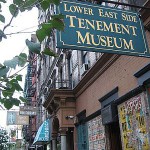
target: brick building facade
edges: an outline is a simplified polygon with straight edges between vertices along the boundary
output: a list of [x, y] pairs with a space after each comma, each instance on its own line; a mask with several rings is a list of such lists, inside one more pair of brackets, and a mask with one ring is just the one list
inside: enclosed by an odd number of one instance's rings
[[[51, 127], [51, 136], [49, 149], [56, 150], [61, 146], [61, 150], [135, 150], [149, 150], [150, 146], [149, 119], [150, 112], [149, 107], [149, 98], [150, 60], [149, 58], [111, 54], [81, 51], [73, 50], [59, 49], [55, 47], [56, 43], [57, 43], [54, 32], [53, 34], [48, 40], [48, 46], [56, 52], [59, 57], [54, 58], [47, 56], [40, 58], [37, 67], [38, 74], [37, 81], [37, 101], [41, 102], [47, 112], [47, 115], [50, 119]], [[149, 11], [145, 9], [139, 9], [140, 14], [144, 24], [146, 36], [148, 43], [149, 48], [150, 46], [150, 22]], [[55, 9], [54, 5], [51, 5], [46, 16], [40, 10], [40, 21], [49, 18], [50, 15], [55, 14]], [[150, 8], [150, 0], [142, 2], [138, 1], [136, 3]], [[117, 5], [116, 7], [129, 10], [131, 8]], [[114, 7], [113, 3], [109, 5]]]

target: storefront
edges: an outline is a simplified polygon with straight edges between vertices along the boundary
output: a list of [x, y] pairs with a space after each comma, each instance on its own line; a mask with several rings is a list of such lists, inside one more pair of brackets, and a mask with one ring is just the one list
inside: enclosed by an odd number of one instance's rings
[[104, 125], [102, 125], [101, 111], [99, 110], [96, 112], [87, 117], [85, 117], [86, 115], [86, 110], [85, 110], [78, 114], [77, 113], [78, 122], [74, 125], [76, 125], [77, 133], [77, 144], [78, 150], [105, 150], [106, 148], [106, 142], [105, 129]]
[[[76, 108], [78, 124], [76, 124], [77, 138], [76, 142], [77, 144], [77, 150], [136, 150], [148, 150], [150, 146], [150, 135], [149, 131], [150, 121], [149, 100], [150, 90], [149, 86], [150, 76], [150, 63], [141, 64], [144, 62], [144, 58], [142, 61], [138, 61], [139, 58], [133, 57], [120, 56], [104, 73], [81, 94], [78, 97], [76, 103]], [[137, 66], [131, 67], [133, 62], [139, 62]], [[126, 65], [122, 65], [125, 63], [126, 61]], [[83, 84], [80, 88], [84, 86]]]

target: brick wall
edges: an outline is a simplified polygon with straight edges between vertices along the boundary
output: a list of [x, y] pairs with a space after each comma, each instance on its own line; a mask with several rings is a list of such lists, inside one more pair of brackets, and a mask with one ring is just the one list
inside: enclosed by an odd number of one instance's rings
[[97, 110], [100, 109], [100, 104], [98, 100], [100, 98], [109, 92], [117, 86], [119, 87], [119, 96], [121, 96], [138, 86], [137, 83], [137, 79], [133, 76], [135, 72], [136, 72], [141, 68], [145, 66], [146, 64], [150, 62], [150, 59], [148, 58], [137, 57], [129, 56], [123, 56], [123, 55], [117, 59], [100, 77], [77, 98], [76, 105], [76, 113], [78, 113], [85, 109], [86, 109], [87, 116], [93, 113]]

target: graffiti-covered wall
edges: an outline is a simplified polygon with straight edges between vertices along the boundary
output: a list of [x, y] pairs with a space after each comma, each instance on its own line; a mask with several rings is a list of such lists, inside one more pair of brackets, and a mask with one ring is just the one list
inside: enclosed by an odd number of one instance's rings
[[147, 98], [145, 93], [142, 93], [134, 97], [119, 105], [118, 106], [118, 110], [120, 126], [121, 133], [122, 143], [123, 150], [149, 150], [150, 146], [149, 139], [148, 127], [149, 122], [148, 122], [150, 118], [149, 117], [149, 111], [147, 102]]
[[89, 150], [105, 150], [106, 141], [105, 138], [105, 132], [103, 124], [102, 126], [102, 121], [101, 116], [97, 116], [99, 117], [96, 117], [93, 119], [89, 121], [88, 122], [88, 132], [89, 146]]

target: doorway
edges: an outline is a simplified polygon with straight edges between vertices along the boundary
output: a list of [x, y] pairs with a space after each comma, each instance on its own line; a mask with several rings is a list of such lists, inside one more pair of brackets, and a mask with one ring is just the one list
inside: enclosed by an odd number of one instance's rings
[[67, 135], [67, 150], [74, 150], [74, 128], [68, 128]]
[[122, 150], [121, 136], [120, 132], [119, 121], [115, 122], [114, 122], [105, 126], [106, 130], [106, 138], [109, 144], [109, 149], [112, 150]]

